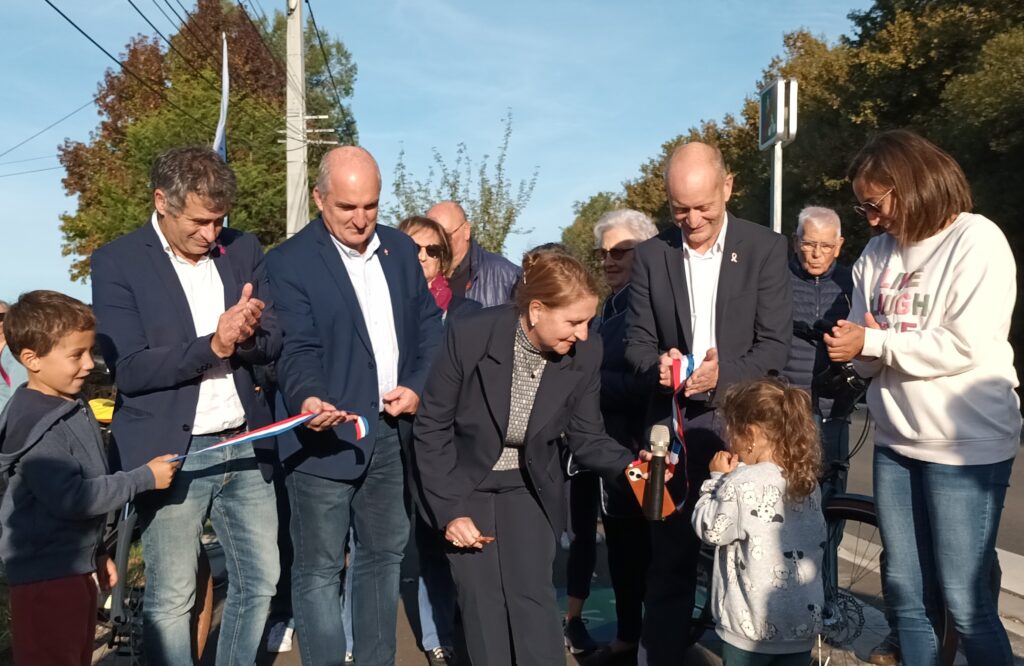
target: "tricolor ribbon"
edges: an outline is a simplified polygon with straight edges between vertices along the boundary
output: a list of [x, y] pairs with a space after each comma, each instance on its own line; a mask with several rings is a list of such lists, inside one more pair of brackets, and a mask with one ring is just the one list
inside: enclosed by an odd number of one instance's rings
[[688, 497], [689, 487], [687, 464], [687, 451], [683, 426], [683, 416], [680, 396], [686, 381], [694, 370], [694, 358], [690, 353], [685, 358], [686, 362], [685, 373], [683, 366], [683, 359], [675, 358], [672, 363], [673, 414], [672, 419], [673, 441], [669, 454], [667, 462], [668, 469], [674, 473], [681, 459], [684, 477], [686, 484], [686, 493], [684, 497]]
[[[290, 417], [255, 430], [245, 432], [222, 441], [213, 446], [173, 457], [170, 462], [181, 460], [191, 455], [203, 453], [265, 438], [274, 437], [289, 431], [309, 421], [317, 415], [312, 412], [305, 412], [296, 416]], [[357, 441], [363, 439], [368, 432], [368, 422], [366, 418], [358, 415], [355, 423], [354, 423]]]

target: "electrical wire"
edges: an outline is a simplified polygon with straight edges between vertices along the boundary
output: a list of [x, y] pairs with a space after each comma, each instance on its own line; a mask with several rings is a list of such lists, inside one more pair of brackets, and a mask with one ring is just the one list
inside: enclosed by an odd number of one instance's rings
[[335, 98], [338, 105], [338, 114], [343, 107], [340, 94], [332, 70], [330, 60], [319, 30], [317, 25], [312, 7], [309, 0], [304, 0], [310, 13], [310, 17], [319, 45], [322, 54], [325, 60], [325, 66], [327, 69], [331, 83], [335, 93]]
[[84, 104], [78, 107], [74, 110], [18, 143], [4, 151], [0, 153], [0, 157], [4, 156], [23, 145], [76, 114], [95, 103], [99, 96], [97, 95]]
[[15, 176], [42, 172], [56, 170], [65, 168], [62, 166], [53, 167], [17, 172], [4, 174], [0, 174], [0, 178], [3, 178]]

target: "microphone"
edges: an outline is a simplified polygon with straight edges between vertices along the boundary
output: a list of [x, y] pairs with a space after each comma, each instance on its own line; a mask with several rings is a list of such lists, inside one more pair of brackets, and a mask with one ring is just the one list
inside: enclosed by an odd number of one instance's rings
[[662, 515], [665, 485], [666, 458], [668, 451], [670, 439], [670, 432], [667, 426], [658, 424], [652, 427], [650, 435], [651, 452], [653, 457], [648, 464], [648, 477], [643, 500], [643, 514], [649, 521], [662, 521]]

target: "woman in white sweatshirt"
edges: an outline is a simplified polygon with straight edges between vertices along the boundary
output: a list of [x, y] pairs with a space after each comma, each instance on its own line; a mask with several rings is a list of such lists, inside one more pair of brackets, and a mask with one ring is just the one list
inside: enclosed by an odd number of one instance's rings
[[897, 621], [903, 664], [936, 665], [938, 646], [933, 624], [939, 617], [938, 594], [953, 617], [970, 664], [1013, 664], [1012, 652], [989, 585], [995, 541], [1013, 460], [1020, 445], [1021, 422], [1016, 375], [1008, 335], [1016, 294], [1014, 257], [1004, 235], [992, 221], [973, 213], [970, 189], [958, 164], [943, 150], [909, 131], [897, 130], [878, 134], [855, 158], [848, 172], [859, 203], [855, 208], [879, 234], [868, 244], [854, 268], [854, 296], [849, 321], [840, 321], [826, 341], [833, 361], [854, 360], [856, 372], [872, 379], [867, 402], [875, 420], [874, 491], [887, 565], [885, 584], [887, 601]]

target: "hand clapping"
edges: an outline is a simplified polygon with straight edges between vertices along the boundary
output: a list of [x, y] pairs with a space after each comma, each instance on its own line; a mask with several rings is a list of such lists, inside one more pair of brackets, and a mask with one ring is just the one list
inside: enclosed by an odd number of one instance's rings
[[253, 297], [253, 287], [251, 283], [246, 283], [243, 287], [239, 301], [220, 316], [216, 330], [211, 341], [211, 347], [219, 358], [229, 358], [234, 352], [236, 347], [252, 337], [259, 325], [260, 318], [265, 307], [265, 303], [259, 299]]

